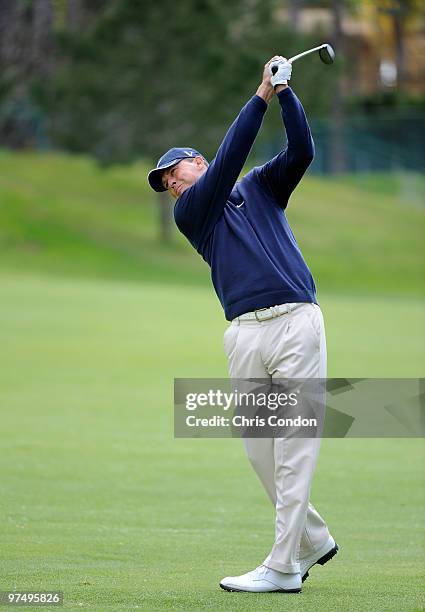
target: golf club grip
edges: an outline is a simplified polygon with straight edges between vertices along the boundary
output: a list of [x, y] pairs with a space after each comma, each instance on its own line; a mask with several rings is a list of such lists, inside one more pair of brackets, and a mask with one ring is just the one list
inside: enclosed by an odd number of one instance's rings
[[278, 70], [278, 66], [274, 65], [271, 69], [272, 75], [275, 75]]

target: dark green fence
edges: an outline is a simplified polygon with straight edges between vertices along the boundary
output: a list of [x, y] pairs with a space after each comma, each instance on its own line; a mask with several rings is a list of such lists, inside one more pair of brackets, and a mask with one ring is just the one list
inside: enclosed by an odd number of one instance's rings
[[392, 116], [388, 114], [376, 117], [364, 116], [356, 116], [345, 118], [337, 134], [331, 120], [313, 120], [311, 123], [316, 149], [315, 159], [312, 165], [311, 172], [324, 174], [331, 173], [336, 164], [333, 155], [342, 155], [342, 159], [337, 161], [349, 172], [389, 172], [401, 170], [420, 172], [425, 171], [425, 114], [415, 111], [411, 111], [402, 115]]

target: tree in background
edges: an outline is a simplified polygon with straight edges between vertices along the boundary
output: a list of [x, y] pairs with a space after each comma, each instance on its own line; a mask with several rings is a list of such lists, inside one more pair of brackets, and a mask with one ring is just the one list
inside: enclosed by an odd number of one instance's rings
[[51, 0], [39, 0], [35, 2], [26, 2], [22, 0], [0, 0], [0, 112], [0, 139], [3, 144], [14, 147], [27, 143], [28, 137], [32, 139], [37, 136], [37, 126], [40, 116], [40, 111], [31, 99], [31, 85], [33, 78], [44, 82], [51, 76], [53, 69], [53, 8]]
[[[177, 3], [166, 0], [150, 4], [140, 0], [117, 0], [98, 4], [97, 16], [86, 30], [70, 28], [66, 21], [56, 37], [60, 61], [53, 81], [38, 83], [37, 102], [46, 109], [50, 122], [50, 133], [54, 143], [69, 150], [88, 152], [104, 162], [125, 161], [142, 156], [155, 158], [167, 147], [177, 143], [193, 144], [210, 156], [214, 153], [219, 140], [247, 96], [255, 90], [264, 61], [274, 53], [283, 52], [289, 54], [315, 43], [316, 39], [294, 33], [275, 18], [276, 1], [268, 0], [230, 3], [226, 0], [187, 0]], [[297, 83], [297, 90], [312, 113], [327, 109], [329, 97], [326, 87], [332, 77], [331, 73], [318, 73], [313, 63], [309, 62], [302, 66], [302, 78]], [[85, 4], [80, 0], [78, 10], [73, 7], [72, 14], [82, 15]]]
[[[343, 76], [337, 80], [336, 86], [332, 98], [332, 113], [333, 121], [331, 135], [332, 135], [331, 144], [330, 166], [333, 173], [341, 173], [347, 170], [345, 157], [344, 136], [344, 129], [345, 117], [343, 99]], [[343, 13], [347, 8], [347, 2], [336, 0], [331, 0], [330, 5], [332, 16], [333, 26], [332, 43], [339, 54], [344, 55], [344, 42], [343, 25]]]
[[[93, 155], [102, 163], [127, 162], [140, 157], [155, 159], [170, 146], [189, 144], [199, 149], [208, 157], [213, 156], [224, 133], [242, 105], [257, 87], [264, 62], [275, 53], [285, 53], [289, 56], [320, 41], [311, 36], [300, 35], [276, 18], [278, 3], [274, 0], [244, 0], [234, 3], [223, 0], [162, 0], [152, 3], [141, 0], [0, 0], [0, 66], [2, 70], [0, 85], [0, 133], [4, 144], [14, 147], [41, 146], [48, 139], [51, 146], [69, 151]], [[295, 88], [311, 114], [322, 112], [329, 106], [332, 72], [317, 71], [314, 62], [304, 62]], [[161, 235], [165, 239], [169, 236], [168, 205], [159, 197]], [[262, 132], [265, 140], [276, 140], [275, 121], [270, 121]], [[270, 113], [279, 113], [276, 106]]]
[[[385, 16], [391, 24], [389, 36], [393, 39], [394, 56], [397, 73], [397, 86], [400, 91], [404, 91], [408, 80], [408, 74], [406, 60], [406, 31], [411, 22], [424, 16], [424, 8], [423, 3], [418, 0], [378, 0], [370, 5], [375, 12], [375, 19], [381, 19]], [[385, 23], [383, 27], [385, 30]]]

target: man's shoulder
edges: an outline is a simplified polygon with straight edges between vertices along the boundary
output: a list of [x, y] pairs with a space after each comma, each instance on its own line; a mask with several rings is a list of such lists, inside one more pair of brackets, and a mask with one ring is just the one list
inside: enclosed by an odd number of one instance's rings
[[[267, 170], [267, 161], [265, 164], [253, 167], [243, 178], [240, 182], [244, 195], [247, 196], [251, 195], [258, 199], [265, 198], [275, 200], [277, 200], [268, 177]], [[281, 206], [279, 203], [279, 209]]]
[[270, 188], [269, 182], [267, 178], [267, 174], [265, 170], [265, 165], [260, 165], [252, 168], [243, 178], [241, 182], [244, 187], [249, 189], [250, 188], [255, 189], [255, 187], [268, 191]]
[[262, 177], [263, 166], [255, 166], [241, 179], [237, 185], [240, 184], [242, 185], [247, 184], [251, 182], [260, 182], [263, 180]]

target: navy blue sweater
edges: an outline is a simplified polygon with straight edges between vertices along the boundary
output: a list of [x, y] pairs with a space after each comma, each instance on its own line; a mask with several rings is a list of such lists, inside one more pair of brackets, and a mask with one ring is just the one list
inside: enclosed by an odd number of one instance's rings
[[253, 96], [243, 108], [227, 133], [207, 171], [177, 199], [174, 210], [176, 225], [210, 266], [213, 284], [228, 320], [253, 310], [289, 302], [316, 302], [315, 284], [301, 253], [284, 212], [291, 194], [313, 159], [314, 147], [310, 131], [302, 105], [291, 89], [287, 88], [277, 94], [287, 135], [287, 147], [267, 163], [250, 171], [241, 181], [237, 181], [261, 125], [268, 104], [258, 96]]

